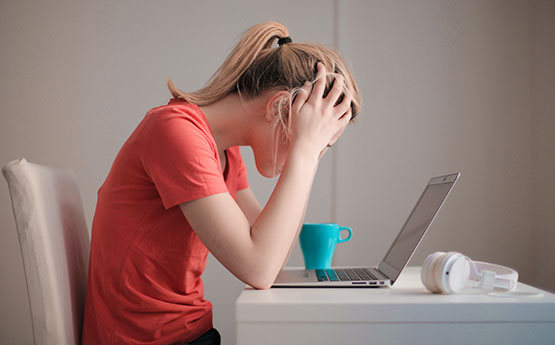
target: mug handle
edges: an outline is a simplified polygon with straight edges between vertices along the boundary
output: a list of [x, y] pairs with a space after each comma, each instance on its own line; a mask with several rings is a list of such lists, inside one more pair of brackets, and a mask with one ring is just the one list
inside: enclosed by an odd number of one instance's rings
[[[339, 230], [339, 236], [338, 243], [340, 243], [348, 241], [352, 238], [352, 229], [349, 227], [340, 227]], [[344, 230], [348, 230], [349, 234], [349, 236], [347, 238], [343, 239], [341, 237], [341, 231], [343, 231]]]

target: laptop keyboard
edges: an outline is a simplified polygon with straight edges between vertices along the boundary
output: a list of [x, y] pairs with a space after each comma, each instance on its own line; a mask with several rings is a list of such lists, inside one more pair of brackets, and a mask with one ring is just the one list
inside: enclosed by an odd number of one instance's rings
[[350, 281], [373, 280], [379, 280], [376, 276], [371, 273], [369, 269], [365, 268], [355, 268], [351, 269], [315, 269], [318, 281]]

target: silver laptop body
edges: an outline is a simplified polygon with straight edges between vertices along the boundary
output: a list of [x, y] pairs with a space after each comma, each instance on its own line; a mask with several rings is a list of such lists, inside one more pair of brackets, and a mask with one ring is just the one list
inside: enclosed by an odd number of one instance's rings
[[392, 286], [416, 249], [461, 173], [456, 173], [432, 178], [427, 185], [404, 225], [378, 267], [335, 267], [324, 270], [311, 270], [288, 268], [283, 269], [278, 275], [272, 287], [362, 287], [366, 288], [373, 287], [387, 287]]

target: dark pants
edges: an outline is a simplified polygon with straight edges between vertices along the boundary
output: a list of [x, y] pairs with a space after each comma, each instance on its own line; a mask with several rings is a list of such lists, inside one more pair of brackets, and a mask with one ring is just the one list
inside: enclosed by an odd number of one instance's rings
[[208, 331], [195, 340], [191, 342], [187, 343], [182, 344], [184, 345], [220, 345], [221, 343], [221, 337], [218, 331], [214, 328], [212, 328], [212, 329]]

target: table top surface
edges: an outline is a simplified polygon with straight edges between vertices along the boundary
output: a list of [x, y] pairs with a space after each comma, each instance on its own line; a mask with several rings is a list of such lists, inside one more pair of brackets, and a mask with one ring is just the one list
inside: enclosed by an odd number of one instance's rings
[[420, 267], [406, 267], [392, 287], [380, 288], [274, 288], [266, 290], [255, 290], [247, 286], [237, 300], [237, 321], [280, 320], [316, 321], [320, 320], [337, 321], [371, 320], [380, 321], [408, 320], [437, 321], [463, 321], [467, 320], [496, 321], [541, 321], [555, 322], [555, 295], [519, 282], [514, 292], [494, 292], [486, 293], [476, 290], [450, 295], [432, 294], [426, 290], [420, 279]]

